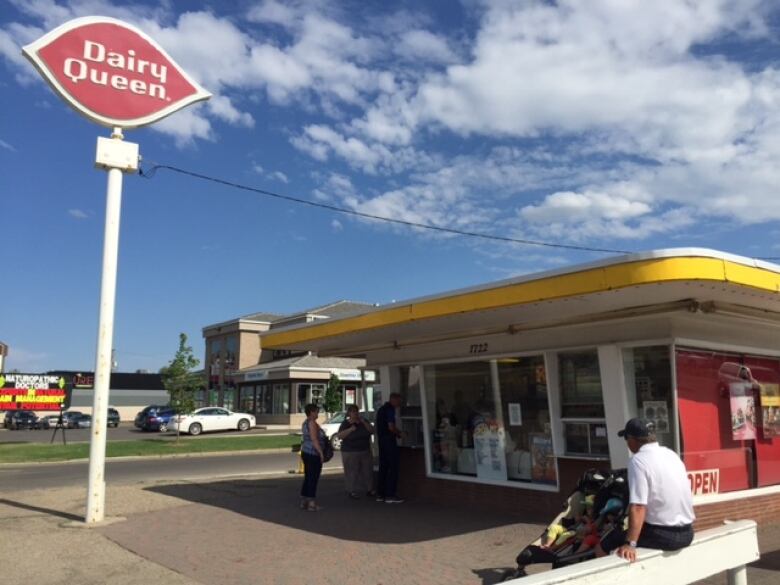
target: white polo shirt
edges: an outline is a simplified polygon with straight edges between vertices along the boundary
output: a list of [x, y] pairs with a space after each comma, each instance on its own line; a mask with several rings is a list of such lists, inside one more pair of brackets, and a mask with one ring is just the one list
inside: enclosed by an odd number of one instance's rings
[[692, 524], [695, 519], [690, 485], [684, 465], [676, 453], [654, 442], [643, 445], [638, 452], [631, 457], [628, 467], [628, 478], [630, 494], [630, 504], [646, 505], [645, 523], [661, 526], [679, 526]]

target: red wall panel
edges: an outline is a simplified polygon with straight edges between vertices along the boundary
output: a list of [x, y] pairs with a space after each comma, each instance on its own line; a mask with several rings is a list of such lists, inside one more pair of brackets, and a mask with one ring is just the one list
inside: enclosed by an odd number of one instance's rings
[[736, 441], [732, 439], [731, 413], [728, 388], [722, 381], [721, 367], [725, 363], [740, 363], [740, 356], [708, 351], [679, 349], [676, 353], [676, 365], [677, 387], [681, 430], [683, 459], [688, 470], [720, 469], [720, 493], [751, 488], [751, 457], [749, 449], [753, 441]]

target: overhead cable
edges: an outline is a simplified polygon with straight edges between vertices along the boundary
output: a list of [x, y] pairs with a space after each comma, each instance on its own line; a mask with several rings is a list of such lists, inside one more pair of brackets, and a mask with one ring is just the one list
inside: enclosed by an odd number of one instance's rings
[[[194, 178], [253, 193], [294, 203], [327, 210], [332, 212], [421, 229], [463, 236], [523, 245], [580, 251], [616, 254], [629, 254], [633, 252], [626, 250], [585, 246], [519, 238], [476, 232], [377, 215], [322, 202], [286, 195], [185, 169], [171, 165], [154, 163], [147, 169], [139, 169], [140, 176], [151, 180], [158, 170], [167, 170]], [[776, 260], [780, 257], [765, 257], [757, 259], [766, 260]]]

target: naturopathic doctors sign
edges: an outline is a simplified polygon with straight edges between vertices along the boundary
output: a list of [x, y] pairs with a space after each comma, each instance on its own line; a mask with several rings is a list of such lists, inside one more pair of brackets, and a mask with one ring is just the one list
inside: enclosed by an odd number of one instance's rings
[[50, 411], [58, 411], [63, 407], [67, 407], [69, 400], [69, 388], [64, 378], [59, 376], [32, 374], [14, 374], [0, 374], [0, 410], [8, 411], [21, 410]]

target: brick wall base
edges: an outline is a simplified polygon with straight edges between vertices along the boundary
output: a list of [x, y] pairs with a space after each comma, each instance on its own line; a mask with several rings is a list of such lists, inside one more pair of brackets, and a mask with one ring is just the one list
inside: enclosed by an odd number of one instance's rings
[[[606, 462], [570, 459], [559, 459], [558, 464], [560, 491], [550, 492], [426, 477], [424, 450], [402, 449], [399, 493], [405, 497], [421, 501], [428, 501], [455, 507], [467, 507], [502, 513], [521, 522], [548, 523], [561, 511], [566, 499], [585, 470], [592, 468], [607, 468]], [[722, 524], [724, 520], [751, 519], [760, 524], [780, 521], [780, 494], [740, 499], [727, 502], [695, 506], [697, 516], [696, 529], [701, 530]]]

